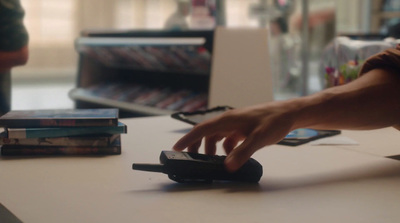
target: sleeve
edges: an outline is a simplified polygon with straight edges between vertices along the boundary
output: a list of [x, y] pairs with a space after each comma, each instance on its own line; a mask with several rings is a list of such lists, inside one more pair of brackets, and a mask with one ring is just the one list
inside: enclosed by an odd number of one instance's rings
[[[361, 68], [359, 73], [359, 77], [360, 76], [374, 69], [379, 68], [389, 69], [393, 71], [398, 71], [396, 72], [400, 73], [400, 44], [397, 44], [395, 48], [388, 49], [382, 52], [368, 58]], [[400, 130], [400, 125], [394, 125], [395, 126], [392, 126], [398, 130]]]
[[394, 48], [388, 49], [382, 52], [368, 58], [361, 68], [359, 73], [359, 77], [360, 76], [368, 72], [373, 69], [380, 68], [390, 69], [396, 71], [400, 72], [400, 44], [399, 44]]
[[19, 49], [27, 45], [28, 41], [28, 34], [26, 29], [23, 23], [23, 18], [25, 13], [23, 9], [19, 0], [0, 0], [0, 51], [14, 51]]

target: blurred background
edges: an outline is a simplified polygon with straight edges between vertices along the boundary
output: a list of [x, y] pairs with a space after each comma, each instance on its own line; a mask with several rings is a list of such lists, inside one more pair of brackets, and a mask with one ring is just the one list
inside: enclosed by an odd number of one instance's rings
[[[68, 108], [72, 108], [74, 104], [68, 97], [68, 91], [74, 87], [77, 74], [78, 55], [75, 50], [74, 42], [81, 32], [88, 29], [129, 30], [135, 29], [148, 30], [173, 29], [174, 23], [178, 29], [201, 30], [211, 30], [220, 25], [230, 27], [269, 27], [271, 34], [271, 48], [282, 54], [274, 58], [283, 65], [273, 67], [277, 83], [282, 83], [282, 74], [289, 72], [295, 76], [305, 71], [310, 75], [304, 80], [293, 78], [291, 83], [283, 83], [287, 87], [294, 85], [298, 86], [302, 80], [308, 89], [300, 94], [308, 94], [321, 89], [321, 77], [318, 71], [322, 52], [336, 36], [343, 35], [381, 38], [391, 35], [396, 36], [396, 28], [400, 20], [400, 1], [390, 0], [230, 0], [93, 0], [20, 0], [26, 12], [25, 21], [30, 37], [29, 45], [30, 57], [27, 65], [15, 68], [12, 72], [12, 109]], [[307, 61], [303, 61], [304, 50], [307, 50]], [[307, 62], [307, 68], [295, 64]], [[303, 28], [305, 23], [308, 27], [306, 34]], [[288, 58], [293, 55], [297, 58]]]

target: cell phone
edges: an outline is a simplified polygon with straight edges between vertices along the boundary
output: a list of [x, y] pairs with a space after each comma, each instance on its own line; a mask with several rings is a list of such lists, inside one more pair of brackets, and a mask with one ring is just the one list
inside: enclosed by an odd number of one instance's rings
[[170, 151], [162, 151], [160, 155], [160, 164], [143, 164], [133, 163], [132, 168], [136, 170], [155, 172], [160, 172], [168, 175], [171, 180], [181, 183], [186, 183], [199, 182], [210, 183], [214, 181], [234, 181], [239, 182], [258, 183], [263, 173], [262, 165], [251, 157], [240, 169], [233, 173], [229, 172], [225, 169], [224, 162], [226, 156], [210, 155], [186, 152]]
[[227, 106], [219, 106], [210, 109], [192, 112], [178, 112], [171, 114], [171, 117], [178, 120], [194, 125], [198, 124], [204, 121], [222, 114], [223, 113], [234, 108]]
[[341, 131], [339, 130], [320, 130], [305, 128], [301, 128], [292, 131], [282, 140], [277, 144], [292, 146], [296, 146], [301, 145], [314, 140], [326, 137], [337, 135], [341, 133]]

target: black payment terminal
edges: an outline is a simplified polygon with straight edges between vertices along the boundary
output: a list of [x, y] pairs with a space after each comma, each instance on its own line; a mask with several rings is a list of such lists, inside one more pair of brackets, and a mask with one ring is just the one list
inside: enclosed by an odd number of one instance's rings
[[134, 163], [131, 167], [135, 170], [166, 173], [170, 179], [180, 183], [199, 182], [211, 182], [215, 180], [220, 181], [231, 181], [255, 183], [258, 183], [263, 173], [262, 165], [251, 157], [240, 169], [232, 173], [225, 170], [224, 162], [226, 156], [210, 155], [186, 152], [168, 151], [162, 151], [160, 155], [160, 164], [140, 164]]

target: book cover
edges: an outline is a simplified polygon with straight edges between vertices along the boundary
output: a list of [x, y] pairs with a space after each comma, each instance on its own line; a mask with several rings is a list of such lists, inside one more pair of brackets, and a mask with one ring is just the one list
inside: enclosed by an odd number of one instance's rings
[[48, 110], [13, 110], [0, 117], [0, 126], [13, 128], [44, 127], [59, 127], [92, 126], [116, 126], [118, 122], [118, 109], [50, 109]]
[[26, 138], [39, 138], [60, 137], [73, 136], [84, 135], [107, 134], [113, 135], [118, 134], [123, 134], [127, 133], [127, 126], [119, 121], [117, 126], [109, 126], [87, 127], [64, 127], [42, 128], [7, 128], [6, 130], [8, 138], [19, 138], [17, 139]]
[[0, 133], [0, 145], [10, 145], [33, 146], [101, 146], [103, 147], [107, 146], [112, 145], [115, 140], [120, 140], [120, 135], [104, 135], [82, 136], [55, 137], [37, 138], [6, 138], [6, 132]]
[[102, 155], [117, 155], [121, 154], [121, 145], [120, 140], [115, 140], [113, 144], [105, 147], [99, 146], [33, 146], [11, 145], [2, 145], [0, 148], [2, 156], [58, 156], [62, 155], [67, 156], [79, 156]]

